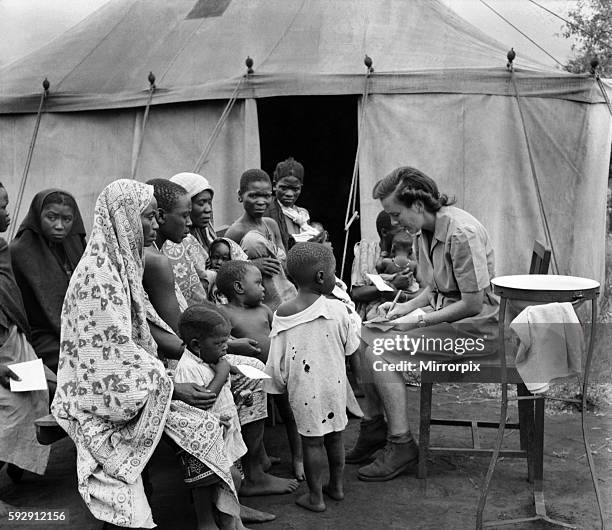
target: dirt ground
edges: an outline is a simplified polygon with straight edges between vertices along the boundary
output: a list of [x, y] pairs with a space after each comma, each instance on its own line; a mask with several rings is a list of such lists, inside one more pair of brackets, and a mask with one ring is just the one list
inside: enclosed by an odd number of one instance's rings
[[[347, 465], [345, 476], [346, 499], [342, 502], [330, 501], [326, 512], [320, 515], [307, 512], [294, 504], [295, 494], [243, 499], [244, 504], [278, 515], [274, 522], [252, 526], [265, 530], [288, 529], [453, 529], [474, 528], [479, 488], [488, 464], [488, 458], [436, 457], [430, 464], [428, 481], [420, 481], [410, 472], [386, 483], [364, 483], [356, 479], [357, 466]], [[566, 413], [546, 416], [545, 461], [545, 491], [548, 513], [581, 529], [600, 528], [595, 498], [582, 443], [579, 413]], [[90, 515], [76, 490], [75, 450], [68, 438], [54, 444], [46, 476], [40, 477], [26, 472], [20, 484], [13, 484], [4, 470], [0, 471], [0, 498], [12, 504], [37, 510], [64, 509], [70, 510], [70, 522], [52, 527], [91, 530], [99, 530], [103, 526]], [[195, 517], [188, 490], [183, 486], [173, 452], [162, 443], [152, 459], [151, 476], [154, 487], [152, 506], [155, 520], [160, 529], [195, 529]], [[506, 459], [498, 462], [485, 514], [486, 519], [531, 516], [533, 508], [524, 460]], [[608, 520], [612, 521], [612, 409], [588, 414], [589, 436]], [[434, 396], [434, 415], [450, 417], [478, 417], [497, 419], [499, 409], [494, 400], [479, 397], [466, 385], [438, 389]], [[283, 462], [274, 466], [273, 473], [289, 477], [288, 453], [282, 424], [266, 428], [266, 444], [269, 454], [282, 456]], [[467, 429], [432, 427], [433, 442], [468, 446], [472, 437]], [[418, 425], [418, 388], [411, 388], [412, 420], [415, 430]], [[359, 422], [353, 419], [346, 430], [345, 443], [348, 448], [356, 438]], [[42, 527], [11, 523], [0, 518], [0, 528], [36, 529]], [[505, 445], [518, 446], [518, 431], [506, 431]], [[550, 527], [539, 523], [506, 527], [532, 529]], [[493, 441], [494, 435], [491, 430], [483, 439]], [[516, 417], [516, 410], [511, 408], [511, 417]], [[307, 488], [303, 483], [298, 492]]]

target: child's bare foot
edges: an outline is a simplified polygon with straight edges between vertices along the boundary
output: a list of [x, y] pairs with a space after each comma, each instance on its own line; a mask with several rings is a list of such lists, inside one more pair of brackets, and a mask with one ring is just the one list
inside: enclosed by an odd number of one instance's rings
[[302, 458], [294, 458], [293, 461], [293, 470], [295, 478], [299, 481], [304, 481], [306, 477], [305, 476], [303, 460]]
[[314, 512], [322, 512], [326, 510], [326, 506], [322, 498], [319, 500], [311, 498], [311, 493], [307, 492], [296, 499], [295, 502], [298, 505], [304, 508]]
[[297, 481], [294, 479], [286, 479], [265, 473], [260, 480], [259, 478], [256, 482], [246, 478], [243, 482], [239, 492], [240, 496], [254, 496], [265, 495], [284, 494], [291, 493], [297, 489], [298, 485]]
[[275, 520], [276, 516], [273, 514], [261, 511], [255, 509], [241, 504], [240, 507], [240, 518], [243, 523], [260, 523], [269, 522]]
[[261, 461], [263, 472], [267, 472], [271, 469], [272, 465], [280, 463], [282, 460], [278, 457], [265, 455], [267, 456]]
[[328, 496], [333, 500], [340, 501], [344, 499], [344, 495], [343, 488], [341, 487], [332, 486], [331, 484], [327, 484], [322, 487], [323, 493]]

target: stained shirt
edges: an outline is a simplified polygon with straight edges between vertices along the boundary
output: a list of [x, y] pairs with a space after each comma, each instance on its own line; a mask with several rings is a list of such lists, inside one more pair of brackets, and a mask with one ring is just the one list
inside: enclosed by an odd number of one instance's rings
[[294, 315], [282, 317], [275, 314], [270, 335], [271, 339], [269, 355], [265, 372], [273, 378], [265, 380], [264, 388], [268, 393], [287, 393], [300, 435], [316, 437], [345, 429], [347, 423], [346, 404], [347, 399], [345, 357], [355, 352], [360, 344], [358, 327], [350, 316], [348, 307], [338, 300], [334, 300], [321, 296], [311, 306]]

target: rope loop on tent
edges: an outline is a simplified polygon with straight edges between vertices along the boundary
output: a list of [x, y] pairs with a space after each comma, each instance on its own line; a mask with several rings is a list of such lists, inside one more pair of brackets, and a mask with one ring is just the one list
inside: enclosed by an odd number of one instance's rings
[[[46, 76], [42, 83], [43, 89], [41, 96], [37, 113], [35, 125], [31, 141], [29, 147], [23, 172], [17, 196], [14, 216], [16, 220], [18, 217], [28, 176], [32, 158], [36, 142], [40, 124], [41, 118], [46, 100], [48, 96], [50, 84]], [[8, 237], [9, 241], [12, 239], [17, 225], [13, 223], [10, 227]]]
[[250, 76], [254, 74], [253, 65], [253, 59], [249, 56], [246, 57], [245, 63], [247, 71], [238, 81], [231, 95], [204, 148], [194, 167], [193, 173], [199, 173], [204, 164], [208, 163], [208, 157], [227, 120], [236, 101], [242, 85]]
[[510, 78], [513, 85], [523, 131], [531, 170], [531, 174], [535, 189], [547, 244], [551, 249], [553, 273], [559, 274], [559, 268], [555, 250], [547, 217], [540, 188], [536, 169], [525, 119], [523, 109], [521, 98], [515, 76], [515, 74], [511, 69], [510, 74]]
[[369, 92], [369, 84], [370, 76], [374, 73], [373, 62], [371, 58], [366, 54], [364, 58], [364, 63], [366, 67], [366, 71], [364, 77], [364, 87], [362, 95], [362, 104], [361, 113], [358, 125], [358, 140], [348, 201], [344, 226], [345, 236], [340, 277], [343, 278], [346, 262], [346, 258], [348, 243], [349, 232], [352, 225], [359, 217], [359, 213], [357, 210], [357, 181], [359, 173], [359, 156], [362, 144], [366, 110]]
[[151, 102], [156, 89], [155, 82], [156, 78], [153, 72], [149, 72], [148, 78], [149, 84], [149, 93], [144, 113], [140, 131], [140, 136], [139, 143], [135, 158], [132, 169], [132, 179], [135, 179], [138, 167], [140, 161], [142, 146], [143, 146], [144, 136], [146, 126], [150, 109]]

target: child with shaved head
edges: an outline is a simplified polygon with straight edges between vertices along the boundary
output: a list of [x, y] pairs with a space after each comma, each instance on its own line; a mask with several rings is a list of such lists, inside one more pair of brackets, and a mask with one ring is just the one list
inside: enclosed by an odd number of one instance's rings
[[[289, 400], [302, 441], [305, 471], [309, 492], [298, 498], [295, 503], [305, 508], [317, 512], [325, 511], [324, 493], [333, 499], [340, 500], [344, 498], [343, 485], [344, 453], [342, 433], [347, 425], [345, 356], [353, 354], [359, 347], [359, 329], [349, 315], [347, 307], [341, 301], [327, 298], [335, 286], [335, 259], [330, 247], [313, 242], [297, 243], [288, 253], [287, 266], [289, 274], [298, 287], [298, 293], [295, 298], [280, 305], [273, 317], [270, 349], [265, 371], [273, 378], [265, 381], [265, 389], [271, 393], [288, 392]], [[326, 451], [330, 478], [328, 485], [322, 483]]]
[[[231, 323], [231, 335], [237, 339], [248, 338], [257, 341], [259, 353], [256, 357], [266, 363], [270, 342], [269, 336], [272, 323], [272, 311], [263, 303], [265, 291], [260, 270], [250, 262], [234, 260], [226, 262], [220, 267], [217, 278], [217, 289], [228, 298], [228, 304], [218, 307]], [[292, 464], [295, 477], [299, 480], [305, 480], [300, 440], [289, 402], [285, 393], [277, 393], [274, 400], [285, 425], [292, 456]]]

